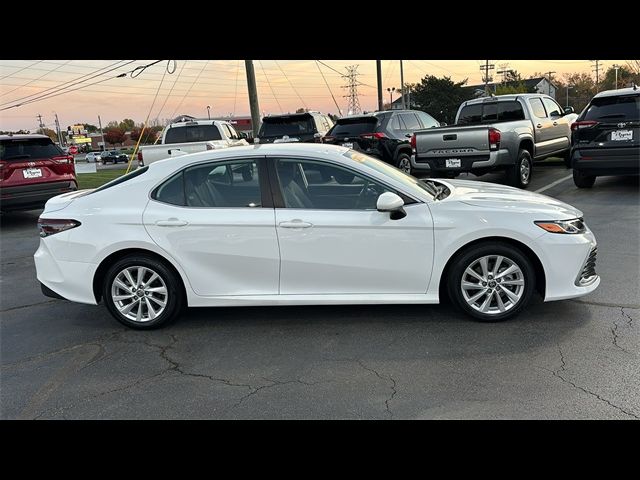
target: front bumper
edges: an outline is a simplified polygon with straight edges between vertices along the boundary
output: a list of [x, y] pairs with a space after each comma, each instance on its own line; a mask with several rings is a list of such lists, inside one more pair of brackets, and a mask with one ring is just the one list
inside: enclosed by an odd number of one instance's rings
[[45, 240], [41, 238], [39, 247], [34, 256], [38, 281], [48, 290], [53, 291], [44, 294], [48, 296], [54, 294], [65, 299], [76, 302], [97, 305], [93, 289], [93, 279], [98, 266], [97, 264], [59, 260], [55, 258], [46, 244]]
[[[586, 295], [594, 291], [599, 286], [601, 278], [596, 274], [595, 259], [593, 253], [597, 246], [596, 238], [589, 229], [586, 233], [578, 235], [566, 235], [551, 233], [546, 233], [539, 239], [540, 249], [539, 256], [545, 271], [546, 282], [545, 297], [544, 302], [574, 298]], [[580, 281], [584, 273], [587, 275], [584, 282]]]
[[[414, 154], [411, 157], [412, 169], [419, 171], [428, 171], [442, 173], [456, 173], [495, 169], [496, 168], [503, 168], [514, 164], [514, 160], [508, 150], [504, 149], [496, 151], [492, 151], [488, 153], [480, 153], [476, 155], [466, 156], [456, 155], [432, 157], [419, 157]], [[461, 166], [456, 168], [446, 167], [446, 160], [450, 158], [456, 158], [461, 160]]]

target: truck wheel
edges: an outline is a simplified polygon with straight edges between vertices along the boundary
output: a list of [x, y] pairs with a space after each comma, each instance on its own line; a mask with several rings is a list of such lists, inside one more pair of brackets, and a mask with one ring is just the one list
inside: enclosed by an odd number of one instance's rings
[[596, 177], [592, 175], [585, 175], [582, 171], [574, 169], [573, 172], [573, 176], [574, 184], [579, 188], [590, 188], [594, 185]]
[[396, 161], [396, 167], [406, 173], [410, 175], [412, 170], [411, 165], [411, 161], [409, 155], [405, 153], [400, 153], [397, 158]]
[[532, 166], [531, 155], [527, 150], [521, 149], [519, 152], [517, 160], [514, 166], [507, 168], [507, 177], [508, 183], [512, 186], [523, 189], [527, 188], [530, 182], [532, 174]]

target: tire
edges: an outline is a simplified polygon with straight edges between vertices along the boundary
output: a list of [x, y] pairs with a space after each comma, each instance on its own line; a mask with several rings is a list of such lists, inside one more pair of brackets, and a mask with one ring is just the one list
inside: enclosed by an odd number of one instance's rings
[[573, 172], [573, 176], [574, 184], [579, 188], [592, 188], [596, 180], [596, 176], [584, 174], [582, 171], [574, 169]]
[[[178, 275], [163, 262], [151, 256], [140, 254], [133, 254], [119, 260], [111, 266], [105, 275], [102, 294], [106, 305], [113, 317], [125, 326], [135, 329], [146, 330], [158, 328], [171, 322], [181, 315], [185, 306], [185, 297], [182, 282]], [[135, 293], [122, 287], [130, 287], [131, 283], [124, 271], [127, 270], [135, 285], [138, 285], [138, 272], [142, 272], [142, 281], [147, 283], [154, 273], [158, 275], [147, 287], [157, 290], [151, 291], [139, 288]], [[119, 300], [114, 299], [114, 295], [124, 296], [129, 294], [133, 300], [123, 298]], [[149, 305], [155, 313], [155, 319], [149, 309]], [[144, 270], [140, 271], [141, 266]]]
[[509, 185], [522, 189], [526, 189], [530, 183], [532, 175], [532, 161], [530, 153], [526, 150], [520, 148], [515, 165], [507, 169], [507, 178]]
[[571, 168], [571, 160], [572, 156], [571, 154], [571, 150], [569, 150], [562, 156], [566, 168]]
[[411, 160], [409, 155], [405, 153], [399, 153], [396, 159], [396, 167], [406, 173], [410, 175], [412, 171]]
[[101, 161], [102, 165], [106, 165], [106, 161], [104, 160]]
[[[529, 259], [518, 248], [506, 243], [496, 242], [475, 244], [458, 255], [453, 260], [448, 272], [448, 277], [442, 280], [447, 281], [447, 290], [449, 297], [456, 308], [482, 322], [496, 322], [506, 320], [515, 316], [529, 303], [536, 282], [534, 269]], [[498, 279], [493, 276], [498, 257], [502, 257], [498, 266], [498, 274], [514, 266], [518, 269]], [[487, 271], [482, 275], [482, 258], [487, 259]], [[467, 273], [470, 268], [485, 280], [483, 280]], [[480, 288], [468, 287], [472, 283], [478, 283]], [[462, 283], [464, 279], [467, 288], [463, 288]], [[485, 281], [487, 288], [481, 283]], [[507, 296], [506, 290], [512, 294]], [[475, 295], [481, 296], [474, 300]]]

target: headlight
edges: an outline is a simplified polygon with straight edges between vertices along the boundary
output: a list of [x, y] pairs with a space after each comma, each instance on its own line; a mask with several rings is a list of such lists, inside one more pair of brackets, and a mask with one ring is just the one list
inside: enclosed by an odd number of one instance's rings
[[583, 218], [577, 218], [563, 221], [535, 221], [534, 223], [541, 228], [550, 233], [569, 234], [580, 234], [586, 232], [586, 226], [584, 223]]

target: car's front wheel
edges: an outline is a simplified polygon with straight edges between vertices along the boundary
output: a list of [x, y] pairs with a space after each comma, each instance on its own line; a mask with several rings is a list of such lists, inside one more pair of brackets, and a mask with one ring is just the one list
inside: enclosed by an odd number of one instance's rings
[[454, 259], [449, 271], [447, 288], [450, 298], [456, 307], [480, 321], [491, 322], [505, 320], [518, 314], [529, 303], [535, 284], [535, 272], [530, 260], [517, 248], [506, 243], [490, 242], [475, 245], [463, 252]]
[[128, 256], [114, 263], [105, 276], [103, 287], [103, 296], [106, 305], [112, 315], [121, 323], [131, 328], [138, 329], [154, 329], [173, 321], [181, 314], [185, 302], [181, 279], [165, 263], [151, 256], [138, 254]]

